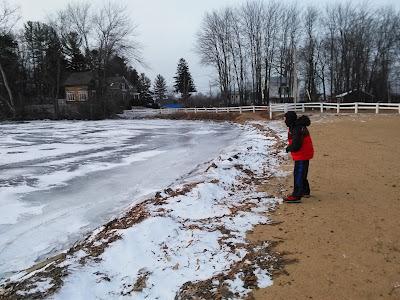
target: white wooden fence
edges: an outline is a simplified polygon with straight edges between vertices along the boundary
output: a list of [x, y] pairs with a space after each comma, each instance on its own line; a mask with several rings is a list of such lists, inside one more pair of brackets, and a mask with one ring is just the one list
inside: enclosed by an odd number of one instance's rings
[[350, 112], [358, 113], [366, 110], [373, 111], [377, 114], [381, 111], [386, 111], [391, 110], [400, 113], [400, 103], [364, 103], [360, 102], [352, 103], [325, 103], [316, 102], [312, 103], [299, 103], [277, 104], [271, 104], [269, 111], [271, 119], [273, 112], [286, 112], [290, 110], [299, 111], [305, 112], [305, 111], [310, 109], [317, 110], [322, 113], [325, 112], [335, 112], [338, 114], [342, 112], [352, 113]]
[[[263, 111], [269, 112], [271, 120], [274, 112], [300, 111], [304, 112], [307, 110], [315, 110], [322, 113], [325, 112], [333, 112], [338, 113], [345, 112], [349, 113], [350, 112], [359, 113], [366, 110], [373, 111], [377, 114], [382, 111], [387, 111], [391, 110], [400, 113], [400, 103], [363, 103], [359, 102], [353, 103], [325, 103], [316, 102], [312, 103], [295, 103], [275, 104], [271, 104], [268, 106], [243, 106], [235, 107], [195, 108], [170, 108], [155, 110], [152, 111], [161, 114], [168, 114], [180, 112], [195, 113], [207, 112], [210, 113], [237, 113]], [[136, 112], [140, 112], [142, 110], [133, 110]], [[143, 110], [143, 112], [148, 111], [149, 110]]]

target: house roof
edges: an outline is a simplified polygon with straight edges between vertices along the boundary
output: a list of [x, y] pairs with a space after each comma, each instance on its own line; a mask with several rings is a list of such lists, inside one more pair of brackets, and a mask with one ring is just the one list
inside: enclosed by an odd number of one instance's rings
[[107, 80], [108, 83], [125, 83], [126, 81], [125, 77], [123, 76], [111, 76], [113, 77], [108, 77]]
[[338, 95], [336, 95], [336, 98], [342, 98], [346, 96], [351, 95], [355, 93], [366, 95], [372, 97], [373, 97], [373, 95], [367, 92], [359, 90], [351, 90], [349, 91], [348, 91]]
[[112, 87], [116, 84], [120, 84], [125, 83], [127, 85], [130, 90], [134, 90], [134, 88], [132, 84], [123, 76], [112, 76], [107, 78], [107, 83]]
[[349, 92], [345, 92], [341, 94], [336, 95], [336, 98], [340, 98], [346, 96], [353, 91], [347, 91]]
[[71, 73], [65, 81], [64, 84], [64, 86], [72, 86], [89, 85], [92, 81], [94, 78], [94, 76], [92, 72], [91, 71], [87, 71], [85, 72], [79, 72]]

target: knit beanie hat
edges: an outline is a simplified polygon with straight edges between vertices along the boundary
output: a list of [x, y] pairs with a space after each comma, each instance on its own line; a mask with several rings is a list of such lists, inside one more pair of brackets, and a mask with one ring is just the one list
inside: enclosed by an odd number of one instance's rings
[[296, 112], [292, 111], [288, 111], [284, 116], [285, 116], [285, 123], [288, 127], [292, 127], [295, 123], [297, 119], [297, 116]]

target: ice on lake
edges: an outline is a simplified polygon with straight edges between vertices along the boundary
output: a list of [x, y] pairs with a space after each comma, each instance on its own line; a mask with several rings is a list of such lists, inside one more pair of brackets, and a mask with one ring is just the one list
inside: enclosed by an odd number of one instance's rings
[[153, 193], [168, 186], [203, 163], [217, 156], [220, 151], [234, 142], [242, 132], [238, 127], [225, 123], [155, 120], [108, 120], [91, 122], [75, 121], [39, 121], [19, 123], [0, 123], [0, 278], [29, 266], [53, 252], [65, 249], [85, 234], [119, 214], [130, 205], [141, 201]]

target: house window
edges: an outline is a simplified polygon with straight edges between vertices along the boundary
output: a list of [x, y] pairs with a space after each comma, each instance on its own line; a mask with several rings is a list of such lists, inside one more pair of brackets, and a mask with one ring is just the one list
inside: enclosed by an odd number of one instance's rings
[[79, 91], [78, 94], [79, 101], [87, 101], [88, 99], [88, 92], [86, 91]]
[[74, 92], [67, 92], [66, 95], [67, 101], [76, 101], [75, 94]]

